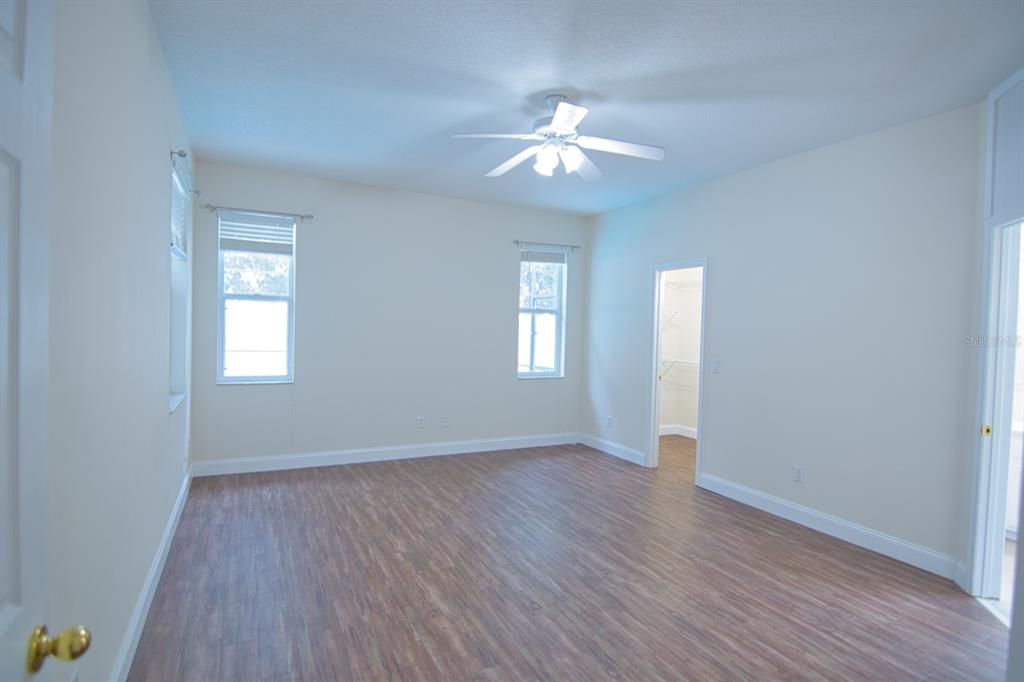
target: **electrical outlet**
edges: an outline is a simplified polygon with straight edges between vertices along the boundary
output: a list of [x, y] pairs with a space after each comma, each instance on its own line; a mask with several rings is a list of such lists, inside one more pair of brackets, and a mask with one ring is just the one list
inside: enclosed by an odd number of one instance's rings
[[609, 414], [606, 418], [606, 427], [611, 428], [613, 427], [614, 423], [613, 417]]
[[804, 476], [804, 467], [800, 465], [794, 465], [792, 471], [792, 480], [799, 483], [803, 482]]
[[421, 429], [425, 428], [425, 418], [422, 416], [418, 416], [416, 419], [416, 428]]
[[440, 421], [440, 424], [441, 428], [449, 428], [450, 422], [449, 424], [449, 419], [446, 417], [442, 417]]

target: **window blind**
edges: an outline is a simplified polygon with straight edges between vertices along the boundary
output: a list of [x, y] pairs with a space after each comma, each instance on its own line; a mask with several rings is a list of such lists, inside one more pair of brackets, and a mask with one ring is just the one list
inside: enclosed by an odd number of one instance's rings
[[290, 217], [249, 212], [220, 210], [219, 214], [220, 232], [220, 246], [222, 250], [253, 251], [281, 254], [293, 254], [296, 220]]
[[550, 252], [528, 251], [525, 250], [521, 252], [521, 262], [528, 262], [553, 263], [559, 263], [563, 264], [567, 261], [565, 253], [557, 252]]

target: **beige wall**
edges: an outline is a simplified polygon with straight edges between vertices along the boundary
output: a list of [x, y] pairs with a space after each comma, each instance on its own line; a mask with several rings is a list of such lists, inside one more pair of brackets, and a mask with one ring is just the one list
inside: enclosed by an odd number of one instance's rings
[[[315, 214], [315, 220], [299, 224], [296, 239], [295, 380], [293, 385], [216, 385], [217, 223], [214, 213], [198, 208], [195, 218], [194, 352], [193, 377], [193, 456], [196, 460], [247, 457], [501, 437], [576, 432], [579, 426], [585, 259], [579, 250], [569, 256], [565, 379], [519, 381], [516, 376], [516, 316], [519, 256], [512, 239], [581, 244], [585, 238], [584, 219], [572, 216], [357, 185], [244, 166], [200, 161], [195, 172], [205, 200], [221, 205]], [[415, 417], [425, 416], [426, 427], [417, 430]], [[440, 428], [441, 417], [448, 417], [450, 427]]]
[[659, 365], [660, 410], [659, 421], [660, 426], [681, 426], [696, 430], [698, 405], [701, 313], [701, 288], [702, 267], [665, 271], [661, 276], [660, 315], [660, 338], [661, 361]]
[[[980, 234], [979, 184], [983, 135], [981, 106], [971, 106], [816, 150], [592, 219], [584, 430], [645, 452], [649, 445], [651, 270], [653, 264], [708, 257], [704, 399], [701, 434], [705, 472], [958, 558], [962, 557], [969, 497], [977, 354], [963, 347], [964, 336], [978, 333]], [[805, 466], [804, 483], [790, 480], [794, 464]], [[720, 375], [707, 370], [716, 358], [721, 364]], [[606, 415], [614, 415], [614, 428], [604, 427]]]
[[[184, 476], [187, 453], [187, 403], [169, 416], [169, 273], [170, 149], [187, 148], [174, 97], [145, 2], [65, 2], [57, 4], [56, 23], [53, 207], [51, 230], [49, 584], [47, 623], [56, 628], [85, 623], [95, 635], [91, 650], [79, 662], [82, 681], [108, 678]], [[50, 664], [45, 674], [68, 676], [72, 668]]]

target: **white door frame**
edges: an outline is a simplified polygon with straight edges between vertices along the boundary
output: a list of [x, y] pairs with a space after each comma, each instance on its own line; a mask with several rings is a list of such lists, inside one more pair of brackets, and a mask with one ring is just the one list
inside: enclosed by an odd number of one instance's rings
[[644, 463], [646, 467], [653, 468], [657, 467], [659, 458], [659, 438], [660, 394], [658, 378], [661, 352], [660, 329], [660, 312], [661, 280], [663, 272], [684, 269], [702, 267], [701, 292], [701, 321], [698, 378], [698, 404], [695, 479], [700, 476], [702, 469], [702, 454], [704, 438], [703, 426], [704, 406], [705, 342], [708, 317], [708, 259], [705, 257], [655, 265], [652, 269], [651, 284], [651, 342], [652, 354], [651, 358], [650, 385], [651, 435]]
[[[995, 102], [1024, 81], [1024, 68], [990, 93], [987, 100], [983, 240], [982, 319], [983, 345], [978, 364], [979, 390], [974, 427], [974, 446], [967, 563], [956, 574], [956, 583], [971, 595], [990, 598], [998, 596], [1001, 589], [1002, 546], [1005, 539], [1005, 504], [1008, 474], [1005, 455], [996, 444], [996, 438], [984, 436], [981, 431], [984, 425], [991, 425], [996, 434], [1007, 425], [1008, 411], [1005, 385], [1000, 386], [1000, 370], [1006, 365], [1000, 341], [1001, 323], [1000, 308], [1016, 303], [1016, 272], [1005, 264], [1007, 228], [1024, 220], [1024, 216], [993, 215], [993, 172], [995, 140]], [[1010, 335], [1017, 334], [1014, 329], [1006, 331]]]

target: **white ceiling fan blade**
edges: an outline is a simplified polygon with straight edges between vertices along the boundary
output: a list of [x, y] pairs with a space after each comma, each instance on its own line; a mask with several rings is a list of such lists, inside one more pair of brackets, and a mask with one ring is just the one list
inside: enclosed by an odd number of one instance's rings
[[454, 134], [450, 137], [461, 139], [504, 139], [527, 140], [539, 140], [543, 137], [534, 133], [527, 134], [523, 133], [497, 134], [475, 133], [467, 133], [463, 134]]
[[569, 145], [560, 150], [560, 156], [567, 173], [570, 172], [576, 172], [584, 181], [589, 182], [597, 181], [603, 178], [603, 174], [600, 170], [585, 154], [579, 147]]
[[554, 130], [563, 133], [569, 133], [574, 132], [579, 124], [589, 112], [588, 108], [562, 101], [557, 106], [550, 125]]
[[534, 145], [525, 149], [498, 166], [486, 174], [485, 177], [498, 177], [506, 173], [513, 168], [519, 165], [535, 155], [540, 150], [542, 145]]
[[593, 150], [653, 160], [664, 160], [664, 148], [627, 142], [606, 138], [586, 136], [578, 136], [574, 141], [583, 148]]
[[582, 160], [580, 166], [576, 171], [585, 182], [592, 182], [600, 180], [604, 177], [602, 172], [581, 150], [580, 153]]

